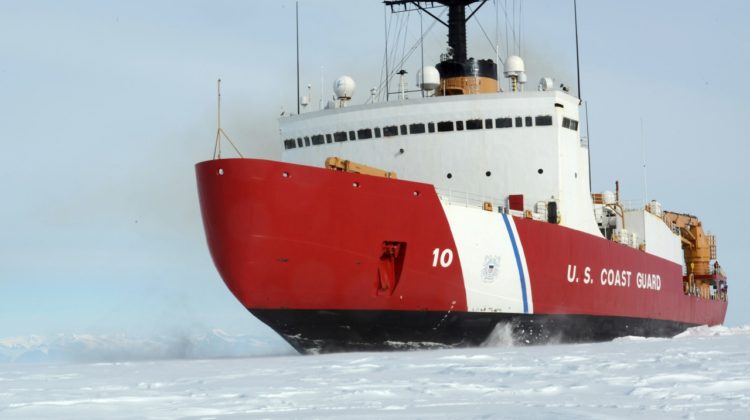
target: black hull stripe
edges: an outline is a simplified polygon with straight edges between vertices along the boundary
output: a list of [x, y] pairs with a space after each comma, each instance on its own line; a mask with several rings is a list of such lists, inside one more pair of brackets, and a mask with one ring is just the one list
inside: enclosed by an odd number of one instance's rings
[[581, 315], [556, 315], [456, 312], [332, 310], [250, 309], [251, 313], [277, 332], [300, 353], [322, 353], [356, 351], [400, 350], [414, 348], [477, 346], [486, 341], [498, 323], [506, 323], [510, 326], [515, 342], [521, 344], [543, 344], [551, 341], [563, 343], [608, 341], [618, 337], [630, 335], [649, 337], [671, 337], [695, 325], [671, 321], [639, 318]]

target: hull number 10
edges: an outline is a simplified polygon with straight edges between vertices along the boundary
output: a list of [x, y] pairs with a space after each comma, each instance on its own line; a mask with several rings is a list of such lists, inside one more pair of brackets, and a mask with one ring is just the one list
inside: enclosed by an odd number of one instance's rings
[[445, 268], [449, 267], [452, 263], [453, 259], [453, 251], [450, 249], [443, 249], [442, 251], [438, 248], [433, 249], [433, 259], [432, 266], [437, 267], [439, 262], [441, 267]]

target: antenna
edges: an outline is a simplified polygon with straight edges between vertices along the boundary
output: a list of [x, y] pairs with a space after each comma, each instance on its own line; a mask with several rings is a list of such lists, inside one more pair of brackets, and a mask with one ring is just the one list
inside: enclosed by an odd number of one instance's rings
[[302, 96], [299, 101], [302, 108], [306, 110], [308, 105], [310, 104], [311, 99], [311, 95], [312, 85], [308, 83], [307, 88], [307, 95]]
[[523, 19], [522, 8], [523, 0], [519, 0], [519, 8], [518, 29], [518, 55], [522, 57], [522, 23]]
[[[499, 7], [498, 0], [495, 0], [494, 5], [495, 3], [495, 43], [496, 63], [495, 61], [496, 74], [500, 75], [500, 70], [499, 65], [500, 61], [499, 44]], [[499, 76], [497, 79], [497, 92], [501, 92], [501, 84]]]
[[646, 143], [644, 134], [643, 123], [643, 119], [641, 116], [640, 121], [640, 125], [642, 145], [643, 161], [643, 173], [644, 193], [643, 191], [644, 197], [644, 206], [647, 202], [648, 197], [647, 180], [647, 166], [646, 155], [647, 157], [646, 148]]
[[220, 133], [222, 132], [221, 125], [221, 94], [220, 87], [221, 81], [220, 77], [217, 81], [217, 131], [215, 143], [214, 154], [214, 159], [221, 159], [221, 150]]
[[403, 69], [396, 73], [400, 75], [399, 85], [400, 91], [400, 97], [401, 101], [406, 99], [405, 94], [405, 86], [406, 88], [405, 75], [408, 74], [406, 70]]
[[296, 5], [296, 62], [297, 72], [296, 70], [297, 78], [297, 114], [300, 115], [300, 71], [299, 48], [299, 3], [297, 0]]
[[508, 21], [507, 4], [507, 0], [505, 0], [505, 4], [503, 9], [504, 13], [505, 21], [505, 31], [506, 49], [505, 54], [506, 52], [506, 57], [512, 55], [510, 54], [509, 45], [509, 40], [510, 38], [508, 34]]
[[390, 78], [388, 62], [388, 28], [387, 11], [387, 7], [384, 3], [384, 22], [385, 44], [385, 77], [386, 99], [386, 103], [389, 99], [389, 80]]
[[513, 42], [514, 52], [517, 54], [515, 55], [519, 54], [517, 50], [518, 42], [517, 44], [516, 33], [517, 28], [516, 25], [516, 9], [515, 4], [516, 4], [515, 0], [513, 0], [512, 9], [512, 27], [511, 27], [513, 34]]
[[324, 68], [325, 67], [321, 66], [321, 85], [320, 92], [319, 109], [323, 109], [324, 103], [324, 92], [323, 88], [324, 84]]
[[592, 191], [592, 173], [591, 162], [590, 135], [589, 126], [588, 105], [587, 101], [584, 103], [585, 107], [586, 124], [587, 142], [588, 159], [589, 173], [589, 190]]
[[580, 74], [579, 51], [578, 31], [577, 18], [577, 2], [578, 1], [574, 0], [574, 19], [575, 31], [576, 53], [576, 60], [577, 82], [577, 90], [579, 101], [581, 98], [581, 91]]
[[220, 77], [217, 81], [217, 131], [215, 143], [214, 154], [213, 159], [221, 159], [221, 136], [223, 135], [238, 154], [241, 158], [245, 158], [244, 157], [221, 127], [221, 92], [220, 88], [221, 84], [221, 80]]
[[[420, 10], [419, 14], [420, 20], [420, 35], [421, 69], [421, 76], [424, 81], [424, 35], [423, 24], [422, 13]], [[425, 91], [423, 89], [422, 91], [422, 97], [426, 96], [425, 95]]]

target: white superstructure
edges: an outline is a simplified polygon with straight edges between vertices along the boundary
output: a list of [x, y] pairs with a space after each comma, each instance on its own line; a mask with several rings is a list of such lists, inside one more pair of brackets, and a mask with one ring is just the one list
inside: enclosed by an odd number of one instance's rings
[[579, 136], [578, 99], [564, 92], [552, 90], [536, 92], [503, 92], [490, 94], [431, 97], [328, 109], [282, 118], [280, 122], [280, 131], [284, 144], [283, 161], [320, 167], [328, 156], [335, 156], [396, 172], [400, 178], [433, 184], [441, 192], [479, 197], [494, 206], [507, 207], [510, 195], [523, 195], [523, 210], [528, 210], [546, 220], [551, 216], [537, 212], [540, 207], [549, 209], [548, 203], [555, 203], [557, 214], [553, 217], [562, 225], [596, 235], [601, 235], [594, 217], [589, 187], [588, 149]]
[[[579, 129], [579, 98], [571, 95], [563, 84], [556, 90], [554, 78], [542, 77], [535, 91], [523, 91], [527, 81], [526, 65], [518, 55], [506, 56], [501, 67], [491, 60], [470, 58], [467, 53], [465, 23], [485, 2], [478, 4], [467, 17], [467, 7], [481, 0], [450, 0], [431, 2], [387, 0], [392, 12], [421, 10], [438, 4], [448, 9], [448, 23], [433, 15], [429, 15], [448, 26], [448, 48], [435, 66], [423, 66], [417, 73], [417, 84], [424, 96], [409, 100], [405, 93], [406, 69], [391, 72], [386, 66], [386, 74], [400, 75], [398, 92], [386, 92], [386, 96], [398, 94], [397, 100], [353, 106], [354, 80], [344, 75], [334, 82], [334, 98], [325, 109], [280, 118], [280, 133], [284, 148], [282, 160], [321, 168], [329, 157], [364, 165], [404, 179], [434, 185], [449, 214], [465, 214], [463, 210], [452, 210], [449, 206], [465, 206], [472, 212], [484, 210], [544, 221], [615, 241], [682, 264], [680, 230], [669, 224], [661, 211], [647, 211], [645, 207], [626, 210], [613, 194], [599, 194], [595, 204], [591, 194], [588, 141], [582, 141]], [[482, 224], [468, 223], [475, 230], [456, 229], [469, 237], [481, 236]], [[500, 91], [499, 71], [508, 81], [508, 92]], [[461, 217], [455, 220], [480, 220], [484, 215]], [[500, 249], [500, 245], [487, 243], [486, 249]]]

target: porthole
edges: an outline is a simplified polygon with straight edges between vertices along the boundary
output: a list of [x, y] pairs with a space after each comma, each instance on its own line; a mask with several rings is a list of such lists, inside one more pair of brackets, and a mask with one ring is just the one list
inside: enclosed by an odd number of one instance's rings
[[543, 172], [543, 168], [542, 170], [541, 168], [537, 170], [538, 174], [543, 174], [544, 170]]
[[448, 179], [451, 179], [452, 178], [452, 174], [450, 173], [448, 173], [447, 176]]
[[491, 175], [491, 171], [486, 171], [485, 173], [486, 177], [490, 177]]

